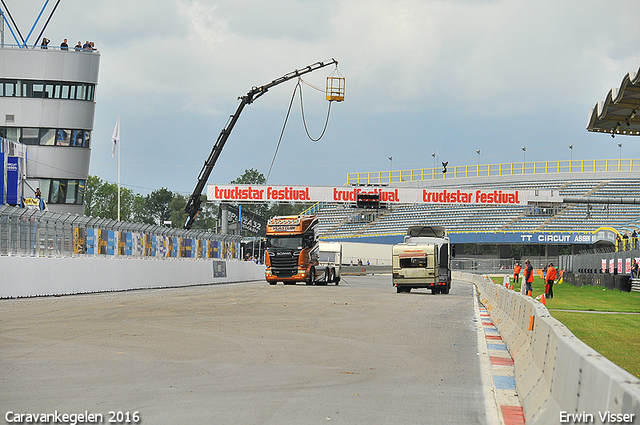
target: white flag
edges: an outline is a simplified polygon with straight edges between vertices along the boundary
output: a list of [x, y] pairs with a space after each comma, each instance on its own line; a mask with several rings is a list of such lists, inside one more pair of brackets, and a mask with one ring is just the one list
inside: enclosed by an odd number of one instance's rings
[[120, 116], [119, 114], [117, 121], [116, 126], [115, 126], [112, 138], [112, 157], [116, 156], [115, 155], [117, 143], [119, 143], [120, 139]]

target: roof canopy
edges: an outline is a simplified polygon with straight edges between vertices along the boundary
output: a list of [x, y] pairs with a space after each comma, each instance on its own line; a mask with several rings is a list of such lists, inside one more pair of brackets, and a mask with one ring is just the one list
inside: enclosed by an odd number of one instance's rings
[[640, 69], [635, 73], [628, 73], [623, 79], [619, 88], [610, 90], [605, 100], [597, 103], [594, 108], [590, 109], [587, 131], [609, 133], [613, 136], [617, 134], [630, 135], [640, 135], [640, 92]]

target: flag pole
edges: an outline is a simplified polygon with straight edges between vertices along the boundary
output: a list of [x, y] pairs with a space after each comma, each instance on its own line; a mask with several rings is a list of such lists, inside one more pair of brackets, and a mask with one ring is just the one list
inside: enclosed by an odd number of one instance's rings
[[[118, 172], [117, 170], [118, 176], [118, 188], [117, 192], [118, 200], [118, 210], [117, 221], [120, 221], [120, 211], [121, 207], [120, 200], [120, 191], [121, 161], [121, 153], [120, 149], [121, 143], [118, 143]], [[120, 113], [118, 116], [118, 123], [120, 123]]]
[[119, 114], [113, 134], [112, 139], [112, 157], [115, 156], [116, 146], [118, 151], [117, 180], [117, 220], [120, 221], [120, 159], [120, 114]]

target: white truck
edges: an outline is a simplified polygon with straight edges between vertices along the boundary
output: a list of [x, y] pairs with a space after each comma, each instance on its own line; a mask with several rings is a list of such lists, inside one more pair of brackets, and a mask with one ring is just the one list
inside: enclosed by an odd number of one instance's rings
[[448, 294], [451, 286], [451, 271], [450, 267], [451, 251], [451, 245], [444, 226], [410, 226], [403, 242], [392, 247], [392, 260], [393, 284], [397, 289], [398, 293], [409, 292], [414, 288], [430, 288], [433, 294], [441, 293]]
[[319, 263], [318, 268], [320, 270], [324, 270], [325, 282], [326, 283], [332, 282], [338, 285], [341, 279], [342, 249], [342, 244], [338, 242], [329, 242], [319, 241], [319, 250], [318, 259]]

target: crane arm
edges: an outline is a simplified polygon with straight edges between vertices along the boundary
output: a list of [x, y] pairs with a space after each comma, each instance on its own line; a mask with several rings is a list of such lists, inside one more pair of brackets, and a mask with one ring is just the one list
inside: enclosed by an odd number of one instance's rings
[[271, 88], [289, 80], [329, 65], [338, 63], [334, 58], [329, 61], [315, 63], [304, 68], [295, 70], [260, 87], [254, 87], [245, 95], [239, 98], [240, 102], [236, 110], [220, 133], [214, 146], [201, 171], [200, 172], [196, 186], [185, 207], [185, 212], [189, 215], [183, 229], [191, 229], [197, 215], [201, 209], [201, 195], [206, 185], [212, 171], [232, 130], [245, 106], [250, 104], [265, 93]]

